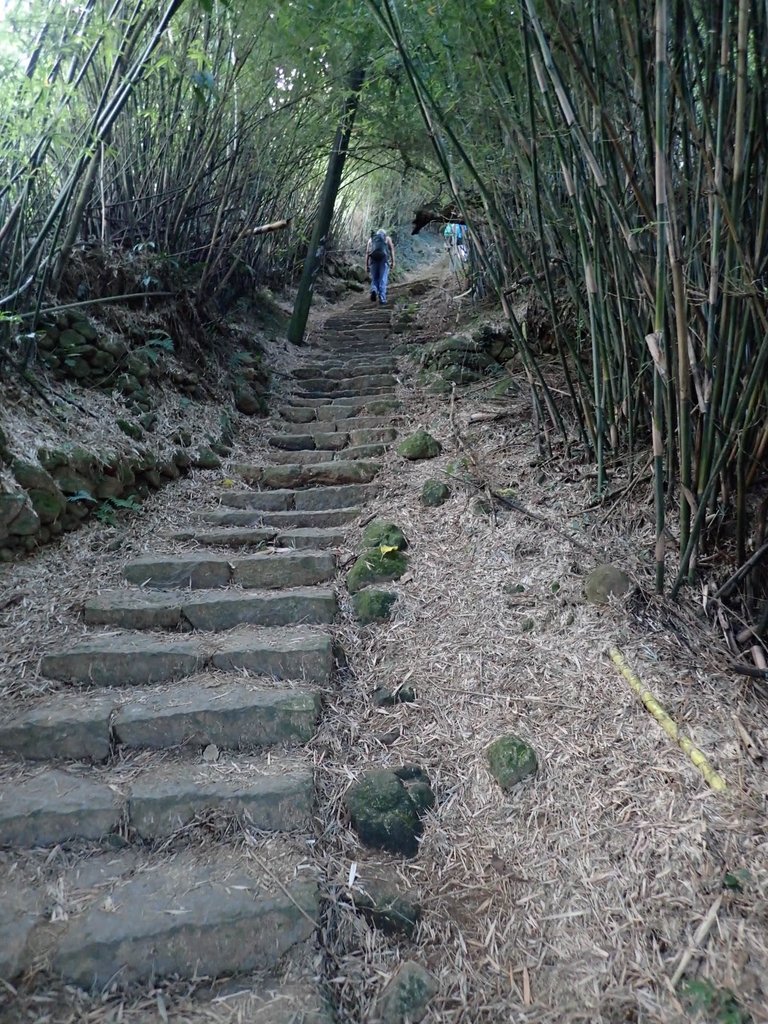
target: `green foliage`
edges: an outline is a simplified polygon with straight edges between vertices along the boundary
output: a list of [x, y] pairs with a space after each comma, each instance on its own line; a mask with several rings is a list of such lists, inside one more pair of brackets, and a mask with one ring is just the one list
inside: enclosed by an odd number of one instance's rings
[[731, 990], [724, 988], [716, 988], [708, 979], [696, 979], [683, 982], [681, 990], [692, 1011], [702, 1014], [710, 1024], [751, 1024], [752, 1018], [750, 1014], [740, 1006], [735, 996]]

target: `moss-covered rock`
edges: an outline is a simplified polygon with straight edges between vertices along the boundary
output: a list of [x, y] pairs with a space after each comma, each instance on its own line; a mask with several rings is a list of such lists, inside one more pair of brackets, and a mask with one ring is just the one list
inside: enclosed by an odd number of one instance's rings
[[397, 453], [410, 461], [414, 461], [434, 458], [440, 454], [442, 445], [425, 430], [419, 430], [403, 441], [397, 448]]
[[17, 482], [27, 491], [30, 503], [41, 524], [49, 524], [57, 520], [65, 511], [67, 502], [62, 492], [51, 475], [39, 466], [15, 458], [12, 464], [12, 469]]
[[192, 460], [193, 468], [211, 470], [218, 469], [222, 466], [221, 459], [209, 448], [202, 448], [196, 458]]
[[368, 548], [373, 548], [381, 546], [393, 547], [400, 551], [408, 548], [408, 543], [402, 530], [395, 524], [381, 520], [373, 520], [363, 531], [363, 543]]
[[632, 586], [629, 576], [622, 570], [612, 564], [603, 564], [598, 566], [590, 573], [585, 582], [585, 595], [588, 602], [598, 605], [606, 605], [611, 597], [621, 598], [628, 593]]
[[439, 480], [432, 478], [424, 482], [420, 498], [421, 503], [427, 507], [436, 507], [442, 505], [450, 496], [450, 489], [446, 484]]
[[491, 773], [502, 788], [507, 791], [524, 779], [537, 771], [538, 763], [534, 750], [520, 738], [511, 734], [499, 738], [491, 744], [487, 751], [487, 759]]
[[374, 1018], [382, 1024], [418, 1024], [426, 1014], [430, 1000], [437, 990], [437, 984], [433, 976], [419, 964], [413, 961], [405, 961], [397, 970], [381, 994], [374, 1008]]
[[132, 422], [125, 419], [119, 419], [115, 421], [120, 430], [129, 437], [137, 441], [142, 439], [144, 432], [141, 426], [137, 423]]
[[407, 568], [407, 556], [399, 551], [388, 551], [384, 554], [380, 548], [374, 548], [362, 554], [357, 560], [348, 574], [347, 579], [347, 585], [350, 593], [355, 594], [368, 585], [379, 581], [399, 579], [405, 572]]
[[389, 592], [365, 589], [353, 595], [352, 604], [355, 617], [363, 625], [386, 621], [390, 618], [392, 608], [397, 599], [397, 594]]
[[345, 798], [353, 826], [363, 842], [367, 845], [386, 850], [392, 853], [413, 856], [418, 852], [418, 841], [423, 832], [420, 806], [412, 798], [405, 783], [393, 771], [375, 770], [366, 773], [360, 780], [351, 786]]

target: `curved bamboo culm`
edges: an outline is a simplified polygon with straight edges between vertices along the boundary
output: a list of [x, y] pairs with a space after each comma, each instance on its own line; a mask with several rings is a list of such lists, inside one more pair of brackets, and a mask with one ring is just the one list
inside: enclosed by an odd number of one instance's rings
[[643, 684], [639, 677], [633, 672], [620, 650], [613, 646], [607, 650], [611, 659], [648, 710], [667, 734], [689, 758], [702, 775], [711, 789], [716, 792], [723, 792], [727, 790], [726, 782], [722, 777], [711, 765], [704, 754], [685, 736], [681, 734], [676, 724], [648, 689]]

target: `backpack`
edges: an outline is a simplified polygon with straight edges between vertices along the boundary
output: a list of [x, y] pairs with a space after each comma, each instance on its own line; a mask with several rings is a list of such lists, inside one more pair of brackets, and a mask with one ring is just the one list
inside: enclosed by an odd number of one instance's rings
[[388, 247], [385, 237], [377, 233], [371, 240], [371, 250], [369, 256], [370, 259], [377, 262], [388, 259]]

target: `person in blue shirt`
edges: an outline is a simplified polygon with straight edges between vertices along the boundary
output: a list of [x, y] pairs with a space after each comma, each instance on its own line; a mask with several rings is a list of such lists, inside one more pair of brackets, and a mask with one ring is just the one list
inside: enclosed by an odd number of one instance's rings
[[393, 241], [383, 228], [375, 232], [371, 237], [368, 243], [366, 253], [366, 270], [369, 274], [371, 279], [370, 299], [374, 303], [377, 299], [383, 307], [387, 302], [387, 286], [390, 269], [394, 270], [395, 264], [395, 253]]

